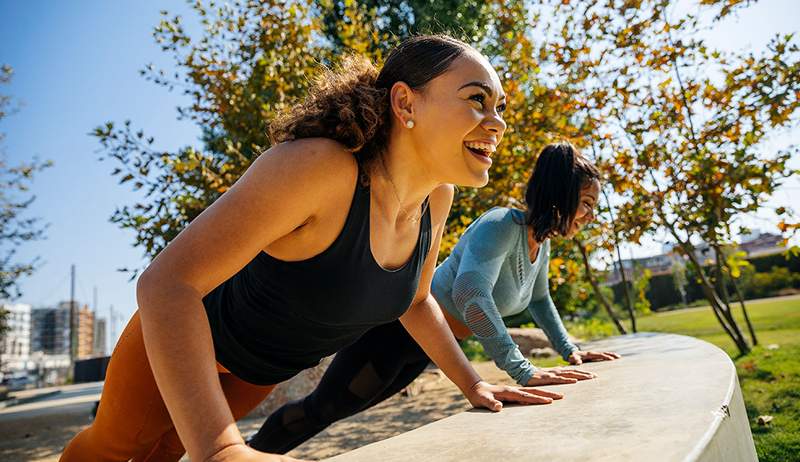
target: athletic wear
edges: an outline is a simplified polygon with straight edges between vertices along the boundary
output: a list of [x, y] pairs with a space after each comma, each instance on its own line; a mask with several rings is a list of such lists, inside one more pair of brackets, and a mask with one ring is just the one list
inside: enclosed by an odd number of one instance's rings
[[[394, 321], [408, 309], [415, 295], [422, 267], [432, 241], [430, 213], [425, 203], [416, 247], [408, 262], [399, 269], [386, 271], [376, 263], [371, 253], [369, 220], [370, 198], [369, 188], [357, 180], [350, 209], [341, 233], [330, 247], [317, 256], [298, 262], [281, 261], [262, 252], [235, 275], [208, 294], [203, 300], [209, 320], [217, 358], [221, 384], [235, 419], [243, 417], [266, 397], [275, 384], [287, 379], [352, 342], [373, 327]], [[113, 353], [95, 422], [70, 442], [61, 458], [62, 462], [83, 461], [178, 461], [185, 453], [156, 384], [145, 352], [138, 311], [130, 322]], [[409, 348], [420, 350], [411, 340]]]
[[550, 243], [548, 239], [540, 245], [535, 262], [530, 262], [527, 228], [524, 224], [524, 213], [520, 210], [498, 207], [492, 209], [473, 222], [464, 233], [450, 255], [436, 270], [432, 285], [432, 292], [441, 306], [470, 328], [487, 353], [500, 368], [504, 370], [521, 385], [527, 384], [536, 369], [524, 356], [508, 334], [502, 318], [520, 313], [527, 308], [538, 326], [542, 328], [559, 354], [565, 359], [578, 348], [569, 341], [566, 331], [550, 296], [547, 277], [549, 261]]
[[280, 260], [262, 252], [235, 275], [208, 294], [203, 300], [208, 316], [218, 361], [235, 375], [253, 384], [276, 384], [290, 378], [303, 370], [317, 365], [321, 359], [334, 353], [357, 339], [370, 328], [396, 320], [408, 309], [416, 292], [421, 271], [432, 241], [429, 207], [425, 204], [416, 247], [408, 262], [397, 270], [385, 270], [375, 261], [370, 248], [370, 189], [358, 179], [344, 228], [334, 242], [323, 252], [307, 260], [292, 262]]
[[[63, 462], [119, 462], [132, 460], [136, 462], [154, 462], [179, 461], [185, 452], [156, 383], [146, 355], [138, 310], [132, 317], [117, 343], [108, 366], [100, 402], [95, 420], [70, 441], [59, 460]], [[219, 380], [234, 419], [242, 418], [266, 398], [274, 386], [259, 386], [248, 383], [228, 372], [218, 364]]]
[[[433, 281], [432, 291], [439, 304], [470, 327], [498, 365], [521, 383], [526, 383], [535, 369], [521, 354], [499, 318], [519, 313], [527, 307], [537, 324], [544, 330], [551, 342], [565, 358], [578, 348], [568, 341], [566, 332], [549, 295], [547, 276], [550, 246], [548, 240], [541, 245], [535, 262], [530, 262], [526, 226], [522, 225], [523, 213], [514, 209], [495, 208], [480, 217], [466, 230], [450, 257], [437, 268]], [[356, 342], [338, 353], [313, 393], [301, 400], [286, 404], [270, 416], [259, 431], [247, 443], [255, 449], [277, 453], [286, 453], [318, 433], [334, 422], [362, 411], [381, 402], [407, 386], [423, 371], [430, 360], [398, 321], [370, 330]]]
[[356, 342], [337, 353], [314, 392], [301, 400], [287, 403], [269, 417], [258, 432], [247, 442], [250, 446], [261, 451], [281, 454], [286, 453], [318, 433], [334, 422], [362, 411], [394, 395], [417, 378], [431, 361], [398, 321], [371, 329]]

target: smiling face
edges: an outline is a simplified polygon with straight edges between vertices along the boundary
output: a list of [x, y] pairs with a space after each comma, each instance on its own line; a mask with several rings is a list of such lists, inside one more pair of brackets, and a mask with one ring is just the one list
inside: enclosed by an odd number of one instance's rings
[[478, 187], [486, 185], [488, 181], [488, 170], [492, 163], [491, 158], [507, 127], [501, 115], [505, 107], [505, 97], [497, 74], [485, 58], [473, 51], [467, 51], [453, 61], [447, 71], [432, 80], [419, 90], [411, 91], [413, 102], [404, 114], [397, 112], [401, 131], [406, 120], [414, 120], [414, 127], [406, 132], [430, 175], [439, 182]]
[[566, 237], [571, 238], [587, 224], [594, 220], [595, 216], [595, 208], [598, 201], [600, 190], [600, 184], [597, 179], [593, 179], [581, 188], [579, 200], [575, 215], [571, 223], [569, 232]]

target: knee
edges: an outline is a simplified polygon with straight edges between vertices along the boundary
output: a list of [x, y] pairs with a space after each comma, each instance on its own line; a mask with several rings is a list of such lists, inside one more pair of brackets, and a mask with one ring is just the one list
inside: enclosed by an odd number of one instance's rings
[[353, 415], [358, 412], [363, 404], [361, 401], [352, 398], [346, 399], [338, 399], [320, 400], [311, 395], [303, 403], [306, 416], [315, 428], [322, 429], [337, 421]]
[[112, 440], [104, 438], [98, 434], [97, 428], [93, 424], [77, 434], [66, 446], [58, 462], [81, 462], [91, 460], [127, 460], [133, 454], [130, 454], [122, 448], [116, 448], [111, 444], [109, 444]]

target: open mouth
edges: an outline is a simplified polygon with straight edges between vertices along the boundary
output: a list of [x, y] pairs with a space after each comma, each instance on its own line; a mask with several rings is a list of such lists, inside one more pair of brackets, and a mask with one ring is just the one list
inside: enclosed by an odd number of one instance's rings
[[496, 150], [496, 146], [494, 144], [482, 142], [465, 142], [464, 145], [470, 152], [477, 156], [489, 159]]

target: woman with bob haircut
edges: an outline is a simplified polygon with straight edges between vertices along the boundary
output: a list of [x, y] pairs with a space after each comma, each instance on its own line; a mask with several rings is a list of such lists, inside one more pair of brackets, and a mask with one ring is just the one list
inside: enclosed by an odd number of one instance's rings
[[524, 387], [495, 386], [482, 381], [460, 350], [430, 290], [440, 240], [453, 196], [452, 184], [479, 187], [487, 183], [491, 157], [507, 128], [501, 116], [505, 98], [498, 76], [485, 58], [467, 44], [446, 36], [420, 36], [406, 40], [391, 51], [379, 73], [367, 60], [351, 56], [336, 70], [323, 73], [305, 100], [274, 121], [269, 130], [275, 145], [257, 158], [234, 186], [187, 226], [151, 263], [137, 281], [138, 310], [123, 333], [112, 355], [95, 421], [72, 440], [62, 454], [61, 461], [178, 461], [186, 449], [192, 461], [276, 461], [290, 458], [266, 454], [245, 445], [235, 423], [259, 403], [280, 383], [355, 341], [371, 328], [398, 320], [432, 360], [436, 362], [473, 405], [499, 411], [503, 402], [548, 403], [562, 395]]
[[[519, 384], [525, 386], [572, 383], [595, 377], [593, 373], [567, 368], [537, 369], [525, 358], [506, 330], [502, 318], [515, 315], [527, 309], [561, 356], [572, 364], [617, 359], [619, 355], [612, 352], [581, 351], [570, 341], [549, 293], [548, 276], [550, 236], [571, 237], [592, 220], [600, 189], [598, 170], [569, 143], [547, 145], [539, 155], [527, 187], [525, 211], [502, 207], [493, 208], [475, 220], [465, 231], [449, 257], [436, 269], [432, 284], [432, 293], [440, 306], [455, 338], [460, 340], [474, 335], [494, 362]], [[324, 374], [316, 390], [303, 399], [286, 404], [271, 415], [256, 434], [247, 441], [251, 447], [277, 453], [285, 453], [307, 440], [334, 422], [378, 404], [407, 386], [426, 368], [430, 360], [400, 322], [392, 322], [369, 331], [355, 343], [338, 353]]]

